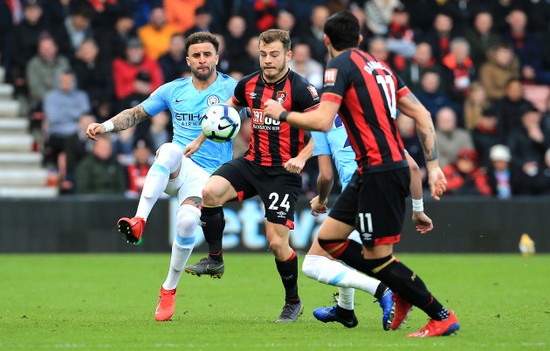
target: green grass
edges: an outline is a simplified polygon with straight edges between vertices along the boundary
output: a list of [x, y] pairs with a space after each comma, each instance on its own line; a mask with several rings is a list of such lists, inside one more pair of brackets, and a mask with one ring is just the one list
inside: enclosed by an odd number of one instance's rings
[[[304, 315], [294, 324], [274, 324], [283, 304], [283, 289], [271, 254], [225, 254], [226, 272], [222, 280], [184, 275], [180, 281], [175, 314], [172, 321], [160, 323], [153, 320], [160, 285], [164, 280], [169, 261], [169, 254], [133, 254], [105, 255], [85, 254], [79, 255], [0, 255], [0, 349], [152, 350], [156, 349], [199, 350], [305, 350], [404, 349], [487, 350], [550, 350], [550, 255], [542, 255], [526, 258], [516, 255], [397, 255], [400, 259], [417, 272], [440, 301], [455, 310], [462, 326], [458, 335], [442, 338], [416, 339], [404, 338], [405, 334], [422, 328], [426, 322], [426, 314], [415, 308], [403, 330], [386, 332], [381, 329], [381, 310], [365, 292], [356, 292], [356, 310], [360, 325], [351, 330], [335, 323], [323, 324], [315, 320], [311, 313], [314, 308], [330, 304], [330, 297], [336, 288], [323, 285], [300, 275], [300, 293], [305, 305]], [[189, 262], [194, 262], [201, 257], [195, 254]]]

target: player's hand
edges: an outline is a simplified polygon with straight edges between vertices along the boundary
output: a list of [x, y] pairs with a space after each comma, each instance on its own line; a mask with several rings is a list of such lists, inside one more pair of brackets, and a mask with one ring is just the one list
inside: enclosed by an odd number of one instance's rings
[[276, 101], [272, 99], [268, 100], [264, 103], [264, 111], [266, 115], [276, 120], [279, 120], [279, 116], [285, 109]]
[[432, 198], [437, 199], [435, 200], [440, 200], [440, 198], [446, 190], [447, 181], [440, 167], [439, 166], [429, 170], [429, 178], [428, 180], [430, 188]]
[[419, 212], [413, 211], [412, 219], [416, 226], [416, 230], [422, 234], [424, 234], [432, 230], [433, 228], [433, 224], [431, 219], [423, 212]]
[[319, 196], [315, 196], [310, 202], [311, 210], [311, 214], [316, 217], [320, 214], [327, 213], [328, 209], [326, 205], [328, 201], [325, 201], [321, 202]]
[[87, 138], [94, 141], [97, 141], [97, 135], [101, 135], [101, 134], [105, 133], [105, 128], [106, 127], [101, 124], [97, 123], [92, 123], [87, 127], [86, 134]]
[[287, 171], [291, 173], [293, 173], [300, 174], [303, 169], [305, 165], [305, 161], [298, 157], [295, 157], [290, 159], [286, 162], [284, 166]]

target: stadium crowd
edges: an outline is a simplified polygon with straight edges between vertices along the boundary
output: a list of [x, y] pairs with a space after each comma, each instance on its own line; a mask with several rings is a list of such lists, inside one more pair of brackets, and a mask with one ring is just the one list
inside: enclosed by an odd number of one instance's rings
[[[138, 195], [155, 150], [171, 138], [170, 115], [164, 111], [147, 122], [96, 143], [87, 141], [83, 129], [92, 121], [103, 121], [124, 109], [135, 106], [163, 83], [189, 75], [185, 50], [185, 38], [195, 31], [211, 31], [220, 42], [218, 70], [239, 79], [258, 70], [258, 33], [270, 28], [286, 29], [291, 33], [293, 57], [289, 67], [308, 79], [318, 90], [322, 92], [323, 70], [328, 58], [323, 39], [323, 25], [331, 13], [349, 8], [361, 22], [363, 39], [360, 47], [391, 66], [432, 114], [440, 148], [440, 163], [448, 180], [447, 194], [492, 196], [507, 198], [516, 195], [550, 194], [550, 22], [550, 2], [534, 0], [308, 0], [227, 0], [2, 0], [0, 4], [0, 44], [1, 64], [6, 69], [8, 82], [14, 86], [17, 99], [23, 103], [21, 112], [30, 119], [37, 147], [44, 155], [44, 165], [58, 173], [60, 193], [114, 193]], [[407, 150], [422, 168], [424, 160], [412, 119], [399, 115], [397, 122]], [[303, 173], [303, 191], [312, 197], [316, 190], [317, 162], [308, 162]], [[249, 121], [243, 121], [241, 132], [234, 142], [235, 157], [244, 154], [250, 137]]]

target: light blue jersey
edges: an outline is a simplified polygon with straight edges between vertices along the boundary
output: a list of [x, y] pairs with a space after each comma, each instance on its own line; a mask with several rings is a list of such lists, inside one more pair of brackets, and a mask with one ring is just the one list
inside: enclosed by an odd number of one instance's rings
[[[224, 103], [232, 97], [237, 81], [229, 76], [218, 72], [218, 76], [214, 83], [202, 92], [195, 88], [190, 77], [178, 79], [161, 86], [146, 99], [142, 104], [145, 111], [153, 116], [168, 108], [172, 115], [173, 131], [174, 129], [173, 143], [179, 145], [183, 150], [185, 146], [198, 137], [202, 131], [199, 122], [203, 112], [211, 105], [219, 103]], [[232, 159], [232, 141], [224, 143], [218, 143], [206, 140], [199, 150], [190, 158], [207, 172], [211, 173], [222, 164]]]
[[332, 127], [327, 133], [313, 131], [311, 132], [314, 147], [313, 156], [326, 155], [331, 155], [333, 159], [338, 172], [339, 178], [342, 186], [342, 190], [347, 186], [357, 168], [357, 164], [355, 160], [355, 153], [352, 148], [346, 131], [344, 125], [337, 114]]

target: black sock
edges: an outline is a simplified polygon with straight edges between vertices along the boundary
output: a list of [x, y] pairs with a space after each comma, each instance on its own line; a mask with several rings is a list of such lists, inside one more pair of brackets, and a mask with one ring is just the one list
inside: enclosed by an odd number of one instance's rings
[[351, 319], [354, 314], [354, 310], [350, 310], [340, 307], [342, 306], [337, 305], [336, 310], [336, 314], [345, 319]]
[[203, 207], [201, 216], [202, 226], [206, 242], [208, 243], [209, 251], [209, 257], [210, 257], [218, 262], [223, 262], [222, 249], [222, 241], [225, 224], [223, 209], [220, 205], [219, 207]]
[[380, 282], [378, 286], [374, 295], [375, 298], [379, 300], [381, 300], [388, 288], [384, 283]]
[[394, 258], [391, 255], [384, 258], [372, 260], [367, 260], [372, 268], [374, 276], [389, 286], [395, 292], [407, 301], [421, 309], [433, 319], [438, 320], [443, 320], [447, 318], [449, 313], [429, 291], [420, 277], [419, 277], [405, 265]]
[[275, 260], [278, 272], [279, 272], [283, 285], [284, 285], [286, 297], [285, 296], [286, 301], [292, 303], [296, 303], [299, 301], [297, 280], [298, 278], [298, 262], [297, 255], [293, 252], [291, 257], [285, 261], [281, 261]]

